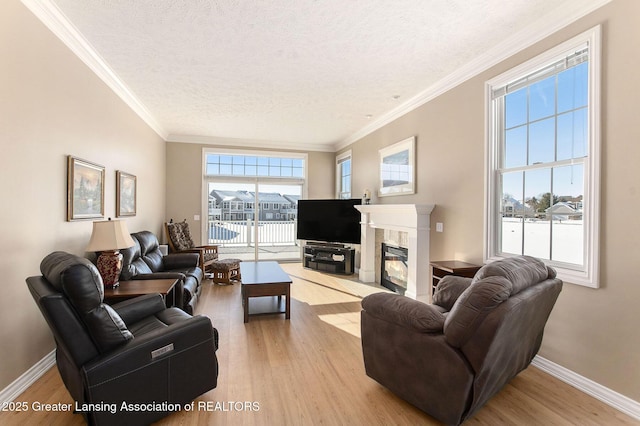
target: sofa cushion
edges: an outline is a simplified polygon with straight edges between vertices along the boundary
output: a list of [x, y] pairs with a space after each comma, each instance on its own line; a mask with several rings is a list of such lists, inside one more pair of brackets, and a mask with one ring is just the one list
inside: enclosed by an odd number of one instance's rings
[[433, 303], [442, 307], [448, 311], [450, 311], [461, 294], [468, 288], [473, 279], [469, 278], [449, 275], [443, 278], [438, 284], [433, 295]]
[[[63, 251], [57, 251], [49, 254], [41, 261], [40, 268], [41, 273], [46, 280], [58, 291], [63, 292], [63, 274], [71, 267], [75, 265], [84, 265], [91, 274], [89, 274], [90, 278], [96, 282], [94, 284], [98, 292], [102, 286], [101, 278], [97, 269], [89, 260]], [[96, 301], [102, 301], [103, 294], [95, 293]], [[100, 280], [100, 286], [98, 286], [97, 280]]]
[[155, 234], [149, 231], [142, 231], [131, 234], [133, 238], [139, 242], [140, 248], [140, 256], [152, 272], [157, 272], [163, 270], [163, 256], [160, 250], [158, 240]]
[[528, 287], [548, 278], [555, 278], [556, 274], [554, 269], [547, 267], [542, 260], [528, 256], [514, 256], [487, 264], [480, 269], [474, 277], [473, 282], [479, 281], [487, 277], [498, 276], [506, 278], [512, 285], [512, 295], [516, 294]]
[[447, 342], [452, 346], [460, 348], [474, 333], [477, 328], [491, 311], [492, 311], [503, 302], [509, 298], [512, 290], [512, 286], [510, 281], [503, 277], [497, 276], [491, 276], [478, 281], [473, 282], [460, 296], [447, 316], [444, 325], [444, 331]]
[[120, 252], [123, 256], [123, 266], [120, 277], [121, 280], [130, 280], [136, 275], [152, 273], [153, 272], [141, 257], [141, 248], [139, 242], [132, 233], [132, 238], [135, 244], [132, 247], [120, 250]]

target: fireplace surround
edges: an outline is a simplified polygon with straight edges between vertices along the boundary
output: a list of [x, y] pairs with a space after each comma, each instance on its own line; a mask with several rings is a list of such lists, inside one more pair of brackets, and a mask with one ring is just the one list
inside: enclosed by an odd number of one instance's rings
[[375, 252], [376, 252], [375, 229], [386, 229], [407, 232], [408, 236], [407, 273], [407, 288], [404, 294], [408, 297], [428, 303], [431, 303], [431, 282], [429, 262], [430, 215], [435, 205], [399, 204], [381, 204], [379, 205], [359, 205], [354, 207], [361, 212], [361, 253], [359, 273], [359, 280], [366, 283], [375, 282], [376, 266]]

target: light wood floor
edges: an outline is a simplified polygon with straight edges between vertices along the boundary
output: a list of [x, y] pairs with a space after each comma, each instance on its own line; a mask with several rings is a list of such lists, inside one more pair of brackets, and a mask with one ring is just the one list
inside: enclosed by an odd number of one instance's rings
[[[195, 403], [212, 404], [194, 412], [178, 412], [160, 421], [161, 425], [391, 425], [438, 425], [431, 417], [399, 399], [364, 374], [359, 335], [360, 298], [352, 294], [362, 295], [377, 290], [351, 281], [302, 269], [299, 264], [284, 264], [284, 268], [293, 278], [291, 320], [285, 320], [283, 315], [269, 315], [253, 317], [244, 325], [239, 285], [218, 286], [206, 281], [197, 313], [209, 316], [220, 333], [220, 348], [217, 353], [220, 369], [218, 387], [198, 398]], [[466, 425], [636, 425], [640, 423], [531, 366], [519, 375], [470, 420]], [[72, 403], [55, 366], [19, 397], [17, 401], [52, 403]], [[84, 424], [82, 417], [68, 412], [35, 412], [31, 410], [25, 413], [0, 412], [0, 425], [79, 425]], [[275, 298], [250, 299], [266, 306], [274, 302]]]

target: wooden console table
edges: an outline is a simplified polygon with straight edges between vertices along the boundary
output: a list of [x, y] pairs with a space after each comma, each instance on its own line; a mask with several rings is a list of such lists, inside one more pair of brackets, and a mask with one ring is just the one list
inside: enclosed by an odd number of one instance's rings
[[451, 275], [472, 278], [482, 266], [457, 260], [448, 260], [444, 261], [435, 261], [430, 263], [432, 270], [432, 285], [431, 294], [433, 295], [434, 292], [441, 279], [448, 275]]

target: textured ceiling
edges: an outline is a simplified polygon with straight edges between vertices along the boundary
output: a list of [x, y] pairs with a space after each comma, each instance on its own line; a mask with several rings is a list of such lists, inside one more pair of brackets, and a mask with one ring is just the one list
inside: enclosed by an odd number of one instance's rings
[[248, 0], [35, 0], [56, 7], [121, 82], [146, 109], [169, 140], [220, 138], [234, 138], [264, 141], [264, 146], [275, 144], [336, 148], [376, 120], [388, 114], [511, 37], [528, 28], [547, 26], [552, 27], [588, 4], [602, 1], [570, 0]]

